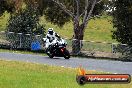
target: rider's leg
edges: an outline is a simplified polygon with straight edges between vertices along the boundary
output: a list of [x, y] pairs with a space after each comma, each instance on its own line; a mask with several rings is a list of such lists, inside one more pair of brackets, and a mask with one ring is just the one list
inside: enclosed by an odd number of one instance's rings
[[51, 50], [49, 48], [50, 44], [51, 43], [46, 43], [45, 46], [46, 53], [51, 53], [49, 51]]

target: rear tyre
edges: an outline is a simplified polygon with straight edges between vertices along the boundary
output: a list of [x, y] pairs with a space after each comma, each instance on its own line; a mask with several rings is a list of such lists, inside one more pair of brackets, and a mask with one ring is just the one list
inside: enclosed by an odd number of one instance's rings
[[70, 54], [68, 50], [66, 48], [64, 51], [64, 57], [65, 59], [69, 59], [70, 58]]

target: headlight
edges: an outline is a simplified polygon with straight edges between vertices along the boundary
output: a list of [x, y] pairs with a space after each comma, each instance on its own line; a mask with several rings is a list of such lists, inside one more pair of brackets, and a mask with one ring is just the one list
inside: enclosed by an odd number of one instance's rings
[[58, 44], [59, 43], [54, 44], [57, 46]]

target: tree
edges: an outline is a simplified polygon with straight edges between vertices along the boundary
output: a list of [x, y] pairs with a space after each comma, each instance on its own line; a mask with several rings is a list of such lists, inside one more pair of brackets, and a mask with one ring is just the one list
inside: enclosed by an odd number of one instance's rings
[[21, 10], [16, 13], [12, 14], [10, 18], [9, 23], [7, 27], [7, 31], [10, 32], [14, 32], [14, 34], [8, 34], [8, 39], [12, 44], [13, 46], [11, 47], [16, 48], [21, 48], [26, 49], [30, 48], [32, 41], [35, 39], [34, 36], [39, 34], [44, 35], [45, 28], [44, 27], [44, 26], [39, 24], [39, 15], [37, 14], [38, 12], [36, 11], [38, 10], [32, 7], [28, 7], [25, 9]]
[[[57, 0], [52, 0], [53, 4], [52, 6], [55, 6], [52, 8], [56, 7], [57, 9], [55, 10], [57, 13], [56, 14], [59, 14], [62, 15], [62, 16], [65, 20], [62, 20], [62, 18], [60, 19], [65, 22], [64, 23], [67, 21], [69, 21], [69, 17], [72, 18], [74, 28], [72, 29], [74, 30], [73, 39], [74, 39], [72, 45], [73, 43], [72, 48], [72, 53], [76, 55], [77, 54], [79, 54], [82, 46], [82, 44], [81, 40], [83, 40], [85, 29], [91, 17], [91, 16], [98, 15], [101, 13], [101, 10], [99, 11], [100, 10], [93, 7], [98, 6], [99, 8], [99, 4], [103, 9], [103, 3], [101, 1], [97, 0], [67, 0], [69, 1], [65, 0], [61, 1]], [[58, 9], [61, 11], [61, 13], [59, 13], [58, 12], [57, 10], [58, 10]], [[48, 10], [51, 11], [50, 13], [52, 13], [52, 11], [53, 10]], [[53, 20], [58, 21], [58, 19], [54, 20], [56, 19], [52, 20], [55, 21]], [[58, 5], [59, 7], [58, 7], [54, 5]], [[63, 16], [62, 14], [62, 13], [65, 14]], [[48, 16], [50, 15], [45, 14]], [[60, 10], [59, 8], [61, 8]], [[46, 12], [48, 12], [47, 10]]]
[[105, 6], [104, 4], [105, 8], [104, 10], [110, 14], [111, 16], [112, 14], [115, 9], [115, 8], [114, 4], [115, 0], [104, 0]]
[[[104, 8], [104, 5], [103, 0], [23, 0], [27, 5], [31, 5], [35, 7], [39, 10], [39, 12], [41, 15], [44, 14], [47, 20], [51, 21], [51, 22], [60, 25], [58, 26], [63, 26], [64, 24], [72, 19], [74, 28], [73, 29], [74, 33], [73, 34], [73, 50], [72, 48], [73, 54], [79, 54], [82, 46], [82, 44], [81, 40], [83, 40], [85, 29], [87, 25], [89, 20], [96, 15], [98, 16], [102, 12], [102, 8]], [[20, 6], [22, 5], [17, 5]]]
[[[0, 9], [0, 15], [1, 15], [6, 11], [10, 13], [14, 13], [20, 11], [21, 11], [24, 0], [5, 0], [0, 0], [0, 6], [1, 4]], [[27, 0], [25, 0], [25, 1], [29, 1]]]
[[113, 39], [114, 37], [117, 41], [122, 43], [125, 44], [131, 45], [132, 43], [132, 27], [131, 23], [132, 25], [132, 19], [131, 21], [132, 17], [132, 1], [130, 0], [115, 0], [115, 6], [116, 8], [113, 14], [114, 20], [113, 19], [114, 26], [116, 29], [113, 33]]
[[130, 0], [115, 0], [115, 4], [114, 4], [116, 8], [114, 12], [113, 13], [114, 20], [113, 18], [114, 27], [117, 29], [113, 31], [113, 38], [117, 40], [119, 42], [124, 44], [128, 44], [126, 45], [118, 45], [117, 48], [124, 47], [122, 48], [121, 49], [122, 52], [123, 50], [122, 55], [120, 58], [123, 60], [128, 61], [132, 61], [132, 24], [131, 26], [132, 22], [132, 1]]
[[13, 2], [10, 1], [12, 0], [0, 0], [0, 6], [1, 4], [0, 9], [0, 15], [1, 15], [6, 11], [12, 13], [14, 11], [15, 7], [13, 6], [15, 6]]
[[33, 29], [37, 28], [37, 27], [39, 23], [38, 24], [39, 19], [35, 9], [34, 9], [30, 7], [21, 12], [17, 13], [11, 15], [8, 26], [7, 25], [7, 30], [12, 32], [19, 33], [24, 33], [24, 34], [28, 33], [32, 33], [35, 31]]

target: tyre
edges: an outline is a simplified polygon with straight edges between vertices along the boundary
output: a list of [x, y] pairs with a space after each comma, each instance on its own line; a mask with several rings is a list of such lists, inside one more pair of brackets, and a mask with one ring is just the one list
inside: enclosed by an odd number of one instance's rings
[[68, 50], [66, 48], [64, 51], [64, 57], [65, 59], [69, 59], [70, 58], [70, 54]]
[[52, 54], [48, 54], [49, 57], [52, 58], [55, 56]]
[[52, 58], [55, 56], [48, 51], [46, 52], [49, 57]]

